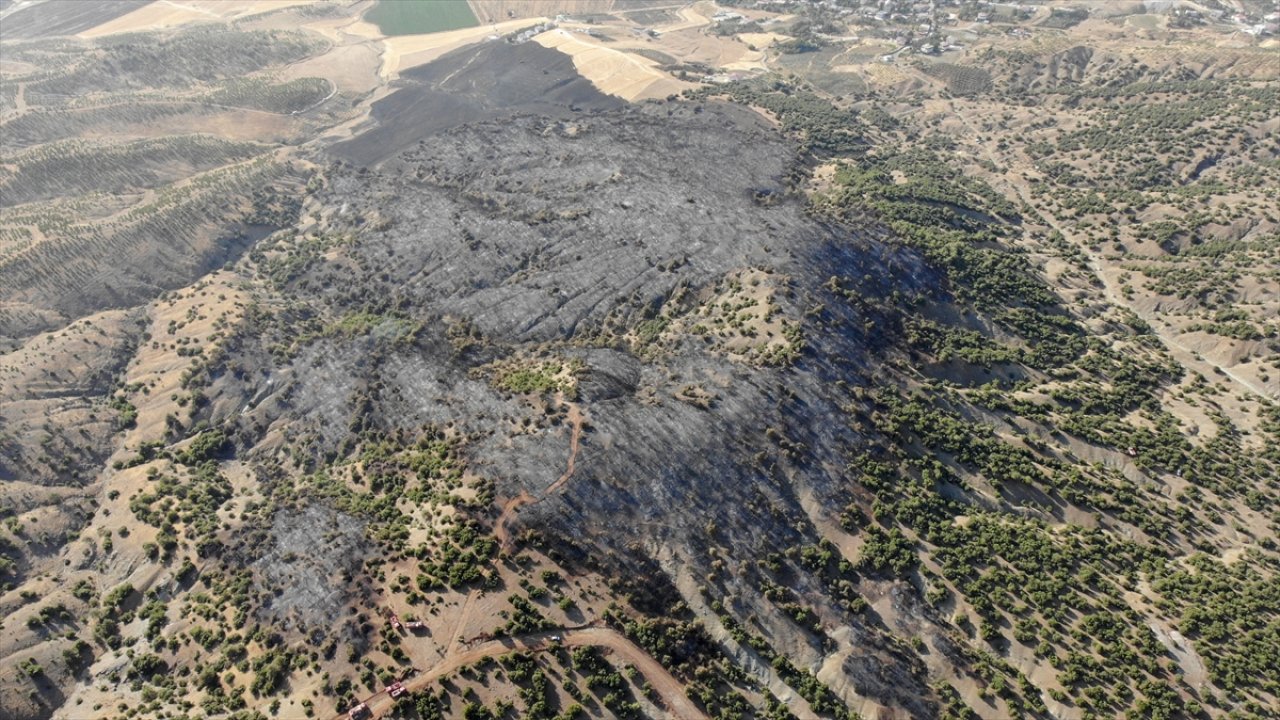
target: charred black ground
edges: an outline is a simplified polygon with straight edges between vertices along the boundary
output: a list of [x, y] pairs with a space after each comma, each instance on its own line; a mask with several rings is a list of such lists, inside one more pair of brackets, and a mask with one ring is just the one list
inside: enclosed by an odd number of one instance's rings
[[358, 166], [369, 166], [391, 157], [421, 141], [464, 124], [530, 115], [562, 119], [593, 111], [620, 108], [625, 102], [604, 94], [577, 73], [569, 56], [533, 42], [514, 44], [498, 40], [456, 50], [434, 62], [406, 71], [401, 77], [402, 88], [372, 106], [373, 127], [360, 133], [356, 138], [334, 145], [333, 154]]
[[[495, 481], [499, 497], [535, 496], [512, 522], [514, 529], [570, 541], [564, 559], [590, 565], [606, 557], [609, 572], [621, 576], [659, 565], [681, 583], [709, 573], [717, 557], [733, 569], [717, 582], [745, 617], [767, 607], [753, 563], [763, 549], [816, 544], [821, 538], [806, 518], [800, 493], [830, 507], [850, 501], [843, 469], [861, 438], [838, 420], [850, 387], [871, 383], [874, 350], [892, 341], [873, 332], [876, 298], [922, 292], [937, 280], [912, 253], [888, 248], [864, 233], [813, 219], [790, 184], [798, 158], [794, 147], [752, 110], [719, 102], [618, 107], [571, 77], [568, 59], [537, 46], [493, 44], [445, 57], [413, 74], [417, 83], [375, 106], [376, 127], [335, 149], [337, 156], [377, 167], [332, 171], [322, 202], [342, 209], [331, 230], [359, 235], [360, 241], [288, 279], [281, 292], [303, 317], [396, 316], [423, 326], [411, 343], [398, 340], [391, 320], [383, 337], [323, 338], [307, 345], [290, 363], [256, 376], [289, 379], [239, 424], [239, 442], [252, 447], [260, 437], [253, 431], [287, 423], [294, 438], [309, 437], [317, 466], [349, 446], [351, 427], [395, 435], [426, 425], [451, 426], [468, 438], [467, 457], [474, 471]], [[755, 273], [775, 289], [776, 313], [792, 325], [795, 361], [774, 365], [731, 358], [706, 336], [673, 336], [641, 349], [625, 338], [646, 323], [672, 323], [706, 305], [743, 270]], [[580, 363], [580, 408], [588, 420], [571, 479], [548, 496], [570, 453], [567, 423], [478, 378], [484, 365], [548, 356]], [[847, 668], [858, 692], [922, 718], [934, 712], [922, 667], [895, 649], [881, 626], [849, 616], [873, 665]], [[239, 407], [266, 389], [225, 375], [209, 393], [215, 408]], [[286, 327], [259, 328], [236, 352], [240, 358], [266, 357], [266, 345], [289, 344]], [[791, 651], [823, 652], [819, 639], [793, 635], [780, 617], [768, 632]], [[858, 278], [842, 290], [868, 297], [864, 311], [853, 310], [826, 286], [832, 278]], [[547, 115], [546, 86], [558, 88], [557, 112]], [[803, 452], [760, 452], [782, 440]], [[458, 328], [467, 328], [465, 348], [457, 342]], [[501, 75], [498, 91], [483, 82]], [[510, 433], [531, 424], [538, 432]]]

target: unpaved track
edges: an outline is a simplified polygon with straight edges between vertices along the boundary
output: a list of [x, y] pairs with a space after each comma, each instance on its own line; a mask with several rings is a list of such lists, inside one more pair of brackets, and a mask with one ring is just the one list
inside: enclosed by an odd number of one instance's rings
[[[439, 679], [477, 661], [518, 651], [546, 652], [560, 644], [571, 647], [590, 646], [605, 648], [638, 670], [659, 695], [667, 711], [677, 720], [707, 720], [707, 716], [684, 694], [684, 685], [641, 648], [616, 631], [606, 627], [585, 627], [581, 628], [542, 632], [488, 641], [450, 655], [429, 670], [403, 682], [409, 692], [420, 691]], [[391, 708], [393, 700], [383, 690], [364, 700], [375, 719]], [[346, 714], [337, 715], [333, 720], [346, 720]], [[551, 638], [560, 635], [561, 643], [553, 643]]]
[[505, 551], [510, 549], [511, 543], [511, 537], [507, 526], [520, 508], [537, 501], [535, 497], [526, 492], [522, 492], [521, 494], [508, 500], [503, 506], [502, 512], [494, 526], [494, 534], [499, 543], [501, 549]]
[[564, 473], [545, 490], [544, 497], [552, 494], [564, 486], [572, 476], [575, 470], [576, 459], [578, 455], [583, 421], [583, 415], [578, 405], [574, 403], [565, 403], [568, 409], [567, 414], [571, 426], [570, 449]]
[[[1278, 399], [1259, 386], [1233, 372], [1231, 368], [1221, 365], [1181, 344], [1177, 338], [1178, 332], [1155, 313], [1142, 310], [1125, 302], [1122, 295], [1113, 285], [1099, 259], [1082, 243], [1076, 243], [1087, 256], [1090, 267], [1102, 282], [1104, 295], [1111, 304], [1127, 308], [1149, 325], [1170, 352], [1185, 368], [1194, 370], [1210, 380], [1216, 375], [1221, 375], [1237, 383], [1241, 389], [1265, 398]], [[1072, 236], [1058, 226], [1056, 220], [1046, 215], [1048, 222], [1070, 240]]]
[[557, 400], [568, 408], [567, 415], [571, 428], [569, 453], [565, 471], [537, 498], [526, 491], [504, 503], [502, 512], [494, 526], [494, 534], [503, 550], [510, 550], [511, 538], [508, 526], [515, 516], [516, 512], [523, 506], [539, 502], [563, 487], [573, 475], [580, 446], [582, 426], [584, 418], [580, 408], [576, 403], [568, 402], [560, 395]]

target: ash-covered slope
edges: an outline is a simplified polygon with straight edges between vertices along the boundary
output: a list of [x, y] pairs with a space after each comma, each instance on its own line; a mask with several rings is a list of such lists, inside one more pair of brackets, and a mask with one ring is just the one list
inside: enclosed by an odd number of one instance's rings
[[[840, 507], [849, 501], [845, 454], [860, 438], [837, 419], [849, 387], [872, 382], [868, 352], [878, 344], [871, 301], [862, 312], [837, 299], [832, 277], [872, 301], [896, 291], [914, 295], [938, 280], [912, 256], [807, 215], [802, 197], [788, 194], [795, 151], [760, 116], [736, 105], [671, 103], [596, 112], [563, 119], [532, 115], [455, 127], [371, 170], [334, 170], [321, 202], [333, 209], [330, 232], [351, 234], [357, 239], [283, 280], [283, 295], [297, 318], [379, 317], [387, 330], [353, 338], [323, 331], [271, 377], [289, 379], [283, 389], [224, 375], [209, 394], [216, 408], [239, 409], [272, 392], [239, 421], [242, 446], [266, 443], [248, 456], [266, 460], [278, 450], [281, 428], [319, 464], [353, 446], [352, 428], [393, 433], [427, 425], [450, 426], [467, 436], [471, 470], [495, 482], [499, 500], [493, 511], [500, 538], [527, 530], [565, 541], [565, 559], [601, 559], [619, 576], [662, 566], [669, 586], [697, 601], [695, 585], [727, 564], [714, 583], [739, 599], [734, 614], [756, 614], [779, 650], [805, 664], [820, 659], [831, 642], [768, 610], [754, 565], [771, 554], [821, 541], [808, 515], [813, 506]], [[920, 666], [876, 628], [839, 608], [812, 578], [798, 581], [827, 621], [846, 625], [870, 666], [849, 665], [831, 680], [874, 702], [925, 718], [935, 708]], [[493, 382], [494, 366], [537, 362], [544, 357], [575, 364], [579, 382], [573, 410], [586, 418], [580, 441], [572, 442], [565, 418]], [[306, 323], [266, 323], [235, 352], [238, 358], [266, 358], [268, 346], [290, 344]], [[732, 303], [764, 313], [717, 335], [695, 327]], [[395, 322], [421, 324], [412, 342], [396, 334]]]
[[391, 157], [422, 140], [463, 124], [533, 114], [564, 119], [582, 111], [620, 108], [625, 102], [597, 90], [590, 82], [578, 75], [569, 56], [533, 42], [517, 44], [492, 40], [477, 47], [466, 47], [452, 52], [435, 61], [407, 71], [400, 76], [401, 89], [372, 105], [372, 126], [350, 140], [338, 143], [330, 149], [335, 155], [361, 166], [371, 165]]

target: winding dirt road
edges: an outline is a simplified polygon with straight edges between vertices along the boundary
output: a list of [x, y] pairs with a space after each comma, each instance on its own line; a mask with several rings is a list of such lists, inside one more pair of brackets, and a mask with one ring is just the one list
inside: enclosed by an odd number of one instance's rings
[[579, 406], [575, 403], [566, 401], [561, 394], [557, 399], [568, 408], [567, 417], [571, 427], [569, 454], [564, 472], [537, 497], [525, 491], [509, 500], [504, 504], [502, 512], [494, 526], [494, 534], [503, 550], [509, 550], [511, 546], [511, 538], [508, 526], [514, 518], [516, 513], [521, 507], [538, 502], [562, 488], [574, 474], [579, 449], [584, 417]]
[[[669, 714], [678, 720], [708, 720], [707, 716], [684, 694], [684, 685], [641, 648], [616, 631], [605, 627], [583, 627], [549, 631], [487, 641], [450, 655], [429, 670], [404, 681], [404, 686], [411, 692], [422, 690], [437, 680], [477, 661], [518, 651], [546, 652], [560, 645], [571, 647], [589, 646], [605, 648], [640, 672], [658, 695]], [[375, 719], [392, 707], [393, 701], [384, 689], [364, 700]], [[346, 714], [340, 714], [332, 720], [346, 720]], [[552, 637], [562, 638], [556, 643]]]

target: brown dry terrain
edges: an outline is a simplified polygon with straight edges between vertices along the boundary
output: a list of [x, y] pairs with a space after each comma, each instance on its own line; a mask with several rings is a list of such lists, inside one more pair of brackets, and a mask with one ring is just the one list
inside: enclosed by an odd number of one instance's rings
[[150, 0], [140, 7], [112, 20], [94, 26], [78, 35], [83, 38], [95, 38], [116, 34], [172, 28], [191, 24], [237, 20], [255, 15], [313, 3], [319, 0]]
[[[523, 652], [545, 653], [559, 650], [564, 647], [578, 647], [605, 648], [636, 669], [654, 689], [661, 699], [668, 716], [676, 720], [705, 720], [706, 715], [685, 696], [683, 685], [642, 649], [616, 631], [601, 627], [567, 628], [472, 644], [457, 652], [453, 652], [424, 673], [409, 675], [402, 685], [409, 691], [426, 689], [441, 679], [466, 667], [492, 658]], [[362, 699], [375, 716], [380, 716], [393, 705], [392, 698], [384, 691]], [[344, 713], [337, 716], [339, 720], [348, 716]]]
[[657, 63], [644, 57], [619, 50], [579, 37], [565, 29], [555, 29], [537, 36], [536, 42], [571, 56], [578, 71], [603, 92], [631, 101], [664, 97], [694, 86], [675, 80], [657, 68]]

